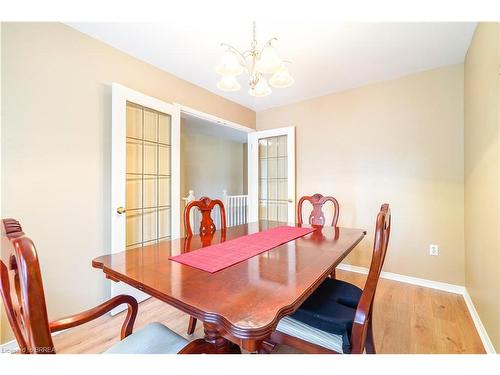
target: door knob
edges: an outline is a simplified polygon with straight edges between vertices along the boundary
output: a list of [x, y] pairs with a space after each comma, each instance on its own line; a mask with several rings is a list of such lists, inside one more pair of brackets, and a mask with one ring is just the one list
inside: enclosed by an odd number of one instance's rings
[[117, 213], [121, 215], [122, 214], [126, 212], [126, 209], [124, 207], [120, 206], [121, 207], [118, 207], [116, 211], [117, 211]]

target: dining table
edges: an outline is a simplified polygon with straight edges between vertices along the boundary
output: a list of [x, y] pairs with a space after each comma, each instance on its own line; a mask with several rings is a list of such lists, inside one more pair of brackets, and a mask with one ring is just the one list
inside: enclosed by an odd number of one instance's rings
[[195, 340], [201, 352], [210, 353], [240, 353], [241, 349], [254, 353], [270, 352], [268, 339], [275, 329], [280, 319], [295, 312], [299, 307], [332, 272], [366, 235], [366, 231], [361, 229], [338, 227], [317, 227], [310, 233], [285, 243], [216, 272], [209, 272], [175, 261], [171, 257], [281, 226], [300, 226], [279, 222], [262, 220], [215, 231], [212, 235], [194, 235], [183, 238], [162, 241], [98, 257], [92, 261], [93, 267], [102, 270], [108, 279], [127, 284], [182, 311], [203, 322], [205, 337]]

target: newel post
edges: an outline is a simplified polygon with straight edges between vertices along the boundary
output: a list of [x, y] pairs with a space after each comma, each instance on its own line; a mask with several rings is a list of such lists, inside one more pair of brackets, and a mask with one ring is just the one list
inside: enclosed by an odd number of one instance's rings
[[[188, 195], [189, 196], [181, 198], [185, 201], [185, 207], [191, 202], [195, 200], [196, 200], [194, 193], [194, 190], [190, 190], [188, 191]], [[194, 221], [194, 210], [191, 210], [189, 217], [191, 228], [195, 228], [193, 227]]]

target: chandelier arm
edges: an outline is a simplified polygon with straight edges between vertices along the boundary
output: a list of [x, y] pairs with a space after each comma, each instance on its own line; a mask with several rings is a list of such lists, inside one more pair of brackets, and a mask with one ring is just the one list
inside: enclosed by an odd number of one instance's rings
[[221, 46], [226, 47], [233, 52], [239, 57], [241, 65], [246, 66], [246, 61], [245, 56], [234, 47], [226, 43], [221, 43]]
[[272, 46], [272, 42], [273, 42], [279, 39], [276, 37], [274, 37], [272, 38], [265, 43], [261, 49], [260, 52], [262, 52], [264, 48], [268, 46]]
[[252, 73], [250, 69], [247, 64], [246, 57], [251, 56], [251, 51], [249, 50], [245, 51], [242, 53], [239, 51], [234, 47], [233, 46], [226, 43], [221, 43], [221, 46], [226, 47], [237, 55], [240, 61], [240, 64], [245, 70], [249, 76], [252, 76]]

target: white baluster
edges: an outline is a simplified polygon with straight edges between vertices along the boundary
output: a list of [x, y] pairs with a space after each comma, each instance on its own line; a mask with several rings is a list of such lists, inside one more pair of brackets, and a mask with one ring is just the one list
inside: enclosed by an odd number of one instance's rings
[[237, 196], [235, 199], [236, 212], [235, 217], [236, 215], [236, 225], [239, 225], [239, 199]]
[[231, 197], [231, 202], [232, 220], [232, 226], [235, 226], [236, 224], [236, 215], [235, 198], [233, 197]]
[[238, 195], [232, 196], [228, 195], [226, 189], [223, 192], [223, 201], [226, 211], [226, 219], [228, 227], [232, 226], [245, 224], [247, 223], [248, 205], [248, 195]]
[[231, 215], [231, 226], [233, 226], [235, 225], [234, 208], [234, 199], [232, 196], [229, 200], [230, 209]]
[[242, 219], [241, 214], [243, 209], [243, 205], [241, 203], [241, 197], [239, 197], [238, 200], [238, 225], [241, 225], [242, 223]]

